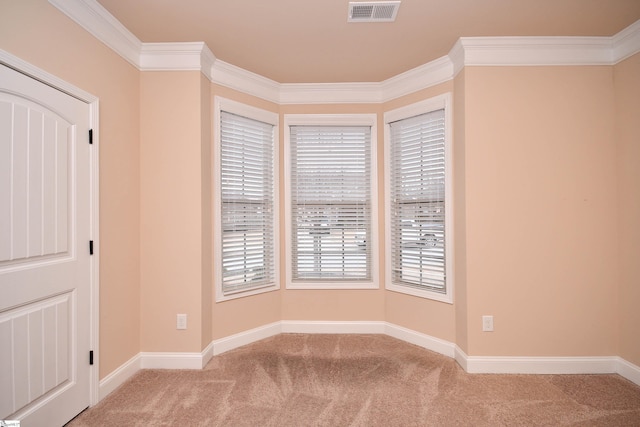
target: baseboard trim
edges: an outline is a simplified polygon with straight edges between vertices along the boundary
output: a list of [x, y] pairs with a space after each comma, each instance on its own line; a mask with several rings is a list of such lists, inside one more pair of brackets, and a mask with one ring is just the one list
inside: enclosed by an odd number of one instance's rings
[[194, 352], [141, 352], [140, 354], [141, 364], [140, 365], [141, 369], [202, 369], [203, 363], [203, 354]]
[[451, 342], [421, 333], [390, 323], [386, 323], [385, 334], [401, 340], [424, 348], [446, 356], [452, 358], [455, 356], [455, 345]]
[[616, 372], [616, 357], [495, 357], [469, 356], [466, 360], [466, 372], [471, 373], [521, 374], [608, 374]]
[[204, 368], [209, 361], [213, 358], [214, 354], [214, 343], [213, 341], [203, 350], [202, 355], [202, 364], [200, 368]]
[[528, 374], [617, 374], [640, 386], [640, 367], [633, 364], [617, 356], [591, 357], [496, 357], [468, 356], [461, 348], [456, 345], [454, 358], [461, 367], [468, 373]]
[[141, 369], [141, 364], [140, 353], [139, 353], [102, 379], [99, 383], [98, 401], [102, 400], [105, 397], [125, 382]]
[[386, 322], [378, 321], [281, 321], [281, 333], [297, 333], [320, 334], [385, 334], [386, 330]]
[[640, 386], [640, 367], [633, 364], [617, 356], [591, 357], [503, 357], [469, 356], [456, 344], [397, 325], [382, 321], [288, 321], [276, 322], [213, 341], [200, 353], [141, 352], [101, 380], [99, 386], [99, 400], [101, 400], [141, 369], [202, 369], [214, 356], [282, 333], [335, 334], [384, 334], [424, 348], [454, 359], [467, 373], [505, 374], [617, 374]]
[[234, 349], [281, 333], [281, 322], [275, 322], [263, 326], [239, 333], [220, 339], [213, 341], [213, 355], [218, 355]]
[[615, 372], [620, 375], [639, 386], [640, 386], [640, 367], [633, 364], [617, 356], [616, 370]]

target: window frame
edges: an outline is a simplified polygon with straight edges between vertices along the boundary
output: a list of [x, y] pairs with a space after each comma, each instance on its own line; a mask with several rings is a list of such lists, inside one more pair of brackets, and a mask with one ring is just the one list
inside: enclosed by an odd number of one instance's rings
[[[377, 130], [377, 114], [284, 114], [284, 172], [286, 201], [285, 206], [285, 237], [286, 289], [379, 289], [379, 269], [378, 236], [379, 232], [378, 213], [378, 191], [377, 154], [378, 143]], [[292, 169], [291, 158], [291, 126], [367, 126], [371, 128], [370, 157], [371, 237], [371, 280], [362, 281], [346, 280], [319, 281], [305, 280], [293, 280], [292, 245], [292, 202], [291, 173]]]
[[[392, 110], [384, 112], [385, 150], [384, 173], [385, 187], [385, 213], [386, 217], [385, 226], [385, 288], [388, 290], [447, 303], [453, 304], [455, 284], [454, 275], [454, 217], [453, 146], [452, 97], [451, 93], [445, 93], [425, 100]], [[399, 283], [393, 282], [393, 246], [391, 228], [392, 211], [391, 188], [392, 165], [391, 158], [391, 123], [436, 111], [444, 108], [445, 146], [444, 160], [445, 165], [445, 293], [438, 292], [427, 289], [421, 289]]]
[[[212, 201], [213, 233], [213, 276], [215, 291], [215, 301], [219, 302], [280, 290], [280, 238], [279, 179], [280, 171], [279, 114], [218, 96], [214, 96], [213, 125], [212, 166]], [[273, 283], [235, 292], [225, 295], [223, 291], [222, 264], [222, 202], [221, 179], [221, 115], [222, 111], [269, 124], [273, 126], [273, 262], [274, 279]]]

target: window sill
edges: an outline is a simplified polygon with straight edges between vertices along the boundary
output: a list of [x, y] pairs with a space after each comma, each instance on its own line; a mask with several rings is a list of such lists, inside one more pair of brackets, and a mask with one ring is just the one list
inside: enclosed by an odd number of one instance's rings
[[401, 293], [445, 303], [449, 304], [453, 304], [453, 296], [451, 291], [445, 293], [441, 293], [425, 290], [417, 289], [402, 285], [392, 284], [388, 284], [386, 287], [387, 290], [395, 292]]
[[300, 281], [298, 282], [288, 282], [285, 289], [300, 290], [348, 290], [371, 289], [379, 289], [379, 284], [376, 282], [339, 282], [341, 281], [327, 282]]
[[281, 286], [274, 284], [254, 289], [244, 290], [246, 291], [240, 291], [226, 295], [223, 295], [219, 290], [219, 286], [217, 289], [215, 301], [216, 303], [223, 302], [236, 299], [270, 292], [279, 290]]

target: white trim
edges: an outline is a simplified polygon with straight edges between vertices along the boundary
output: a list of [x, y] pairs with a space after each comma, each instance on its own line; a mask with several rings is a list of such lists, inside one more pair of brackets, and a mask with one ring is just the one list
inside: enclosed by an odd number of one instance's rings
[[90, 373], [90, 404], [95, 406], [99, 401], [99, 374], [100, 352], [99, 340], [100, 298], [99, 292], [100, 288], [100, 259], [101, 255], [100, 244], [100, 222], [99, 218], [100, 206], [100, 178], [99, 164], [100, 142], [99, 119], [99, 101], [97, 97], [90, 105], [90, 127], [92, 131], [93, 143], [90, 152], [90, 240], [94, 241], [93, 248], [94, 252], [90, 259], [91, 267], [90, 302], [91, 306], [90, 325], [90, 346], [94, 355], [94, 368]]
[[338, 83], [322, 83], [280, 84], [280, 92], [279, 103], [283, 105], [290, 104], [373, 103], [382, 103], [451, 80], [453, 76], [453, 64], [447, 55], [378, 83], [370, 82]]
[[455, 357], [455, 345], [451, 342], [408, 329], [397, 325], [385, 322], [385, 334], [401, 340], [424, 348], [451, 358]]
[[633, 364], [617, 356], [591, 357], [503, 357], [469, 356], [456, 344], [454, 357], [457, 362], [467, 373], [498, 374], [617, 374], [640, 386], [640, 367]]
[[467, 361], [468, 357], [464, 351], [456, 344], [454, 344], [454, 355], [453, 357], [455, 360], [461, 367], [465, 372], [469, 372], [468, 371]]
[[386, 102], [405, 95], [411, 94], [423, 89], [429, 88], [453, 79], [454, 65], [449, 56], [444, 56], [395, 76], [384, 81], [380, 84], [382, 93], [381, 101]]
[[291, 177], [291, 145], [290, 138], [291, 134], [290, 127], [295, 125], [346, 126], [370, 126], [370, 156], [371, 168], [370, 172], [371, 224], [377, 224], [379, 200], [377, 158], [378, 144], [377, 127], [377, 114], [284, 114], [284, 156], [285, 244], [285, 288], [290, 289], [374, 289], [380, 288], [379, 271], [379, 261], [377, 257], [379, 245], [379, 234], [378, 227], [372, 227], [371, 232], [371, 280], [364, 281], [342, 281], [337, 279], [331, 282], [305, 280], [294, 283], [292, 272], [292, 240]]
[[622, 358], [618, 357], [617, 356], [617, 360], [615, 372], [625, 378], [639, 386], [640, 386], [640, 366], [637, 366], [629, 362]]
[[275, 322], [246, 331], [213, 341], [213, 355], [218, 355], [245, 345], [253, 343], [269, 337], [277, 335], [281, 333], [281, 322]]
[[142, 43], [140, 54], [139, 67], [141, 71], [181, 71], [196, 70], [200, 71], [211, 80], [211, 69], [215, 61], [215, 57], [208, 47], [204, 42], [189, 42], [185, 43]]
[[612, 39], [612, 58], [614, 65], [626, 59], [635, 54], [640, 53], [640, 20], [639, 20], [610, 38]]
[[283, 105], [290, 104], [321, 104], [344, 103], [380, 103], [383, 99], [380, 83], [355, 82], [353, 83], [308, 83], [280, 84], [279, 89], [279, 103]]
[[142, 42], [138, 38], [129, 31], [126, 27], [95, 0], [49, 0], [50, 3], [99, 40], [134, 66], [139, 68], [139, 61]]
[[99, 384], [99, 400], [101, 400], [121, 385], [138, 372], [141, 368], [141, 357], [139, 353], [102, 379]]
[[99, 221], [99, 99], [95, 96], [39, 68], [5, 51], [0, 48], [0, 63], [5, 65], [79, 100], [89, 105], [89, 126], [93, 131], [93, 146], [90, 151], [90, 206], [89, 211], [90, 239], [97, 243], [94, 247], [94, 254], [90, 259], [90, 311], [89, 328], [90, 332], [89, 343], [90, 347], [94, 352], [94, 364], [90, 369], [89, 375], [90, 386], [89, 384], [90, 405], [95, 405], [99, 400], [99, 290], [100, 286], [99, 275], [100, 256]]
[[[97, 97], [39, 68], [4, 50], [0, 49], [0, 63], [4, 64], [9, 67], [33, 78], [45, 84], [63, 92], [71, 96], [88, 104], [97, 103], [98, 99]], [[94, 122], [94, 114], [92, 110], [91, 115], [91, 121]]]
[[386, 328], [386, 322], [380, 321], [281, 321], [282, 333], [295, 333], [318, 334], [385, 334]]
[[142, 369], [202, 369], [204, 357], [203, 353], [191, 352], [139, 352], [141, 370]]
[[524, 374], [607, 374], [616, 372], [616, 357], [499, 357], [467, 356], [466, 365], [468, 373]]
[[276, 103], [280, 102], [280, 95], [281, 85], [275, 81], [220, 60], [216, 60], [212, 65], [210, 73], [212, 82], [226, 87]]
[[201, 365], [201, 369], [205, 367], [213, 357], [214, 355], [214, 343], [213, 341], [201, 352], [202, 358]]
[[[452, 49], [454, 60], [454, 68], [456, 73], [464, 66], [548, 66], [571, 65], [612, 65], [611, 37], [460, 37]], [[464, 52], [460, 56], [460, 50]]]

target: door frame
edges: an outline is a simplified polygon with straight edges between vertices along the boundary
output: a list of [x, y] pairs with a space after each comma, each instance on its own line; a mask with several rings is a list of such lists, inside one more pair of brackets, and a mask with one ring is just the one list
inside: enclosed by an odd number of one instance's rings
[[90, 348], [94, 353], [93, 363], [89, 371], [89, 383], [90, 406], [97, 404], [99, 400], [99, 366], [100, 360], [99, 353], [99, 262], [100, 258], [99, 219], [99, 98], [29, 63], [12, 54], [0, 49], [0, 63], [77, 99], [89, 105], [89, 126], [93, 131], [93, 147], [90, 151], [90, 220], [90, 239], [97, 243], [93, 248], [93, 254], [90, 258], [90, 282], [89, 286], [90, 300], [90, 335], [89, 340]]

